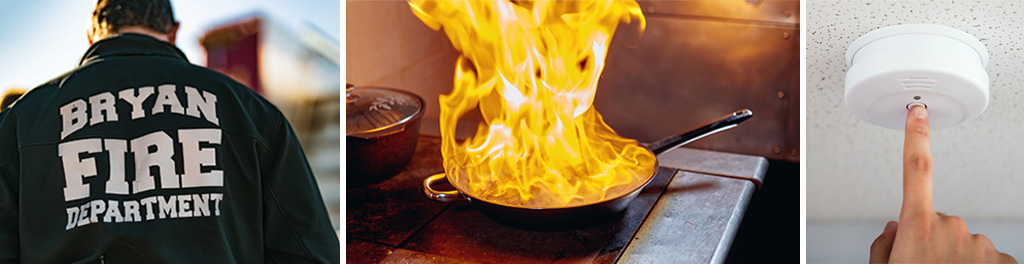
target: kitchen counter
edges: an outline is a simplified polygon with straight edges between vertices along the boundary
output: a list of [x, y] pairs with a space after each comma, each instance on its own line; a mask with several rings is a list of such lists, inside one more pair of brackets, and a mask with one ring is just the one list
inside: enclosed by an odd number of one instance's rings
[[767, 168], [767, 160], [760, 157], [682, 148], [659, 155], [660, 167], [653, 180], [630, 205], [621, 219], [608, 223], [576, 230], [551, 232], [529, 231], [508, 227], [493, 221], [466, 203], [440, 203], [429, 200], [422, 195], [423, 178], [442, 172], [439, 137], [421, 136], [413, 159], [403, 172], [390, 179], [375, 184], [347, 187], [346, 261], [353, 263], [659, 263], [719, 263], [724, 261], [752, 194], [762, 180]]

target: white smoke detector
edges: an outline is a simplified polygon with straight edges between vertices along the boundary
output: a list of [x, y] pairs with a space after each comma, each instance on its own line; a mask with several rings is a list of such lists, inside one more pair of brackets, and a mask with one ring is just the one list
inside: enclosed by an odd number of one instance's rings
[[974, 119], [984, 111], [989, 101], [989, 78], [986, 69], [989, 58], [988, 50], [977, 38], [962, 31], [945, 26], [921, 24], [909, 24], [886, 27], [872, 31], [860, 37], [851, 44], [846, 53], [846, 63], [849, 68], [845, 81], [845, 103], [848, 109], [860, 118], [877, 125], [898, 130], [904, 130], [907, 112], [911, 105], [920, 104], [928, 108], [931, 131], [957, 125]]

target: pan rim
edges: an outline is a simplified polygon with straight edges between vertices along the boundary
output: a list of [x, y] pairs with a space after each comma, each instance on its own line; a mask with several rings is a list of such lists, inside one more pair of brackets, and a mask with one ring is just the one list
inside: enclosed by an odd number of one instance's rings
[[651, 182], [657, 174], [660, 167], [660, 163], [656, 155], [648, 149], [637, 143], [640, 146], [655, 157], [655, 162], [652, 171], [644, 182], [635, 188], [616, 196], [588, 203], [570, 206], [554, 207], [532, 207], [499, 203], [486, 199], [479, 198], [465, 191], [452, 181], [449, 174], [445, 173], [445, 178], [453, 188], [454, 188], [462, 195], [468, 197], [470, 202], [481, 202], [492, 205], [518, 209], [538, 211], [545, 210], [556, 210], [580, 208], [597, 205], [623, 198], [641, 190]]

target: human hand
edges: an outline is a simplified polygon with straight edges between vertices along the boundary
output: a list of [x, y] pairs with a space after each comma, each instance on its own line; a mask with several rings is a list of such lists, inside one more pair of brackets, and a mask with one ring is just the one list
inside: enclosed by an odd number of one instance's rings
[[898, 223], [890, 221], [883, 232], [871, 246], [870, 263], [934, 263], [938, 262], [999, 263], [1017, 263], [1012, 256], [997, 251], [991, 241], [983, 235], [969, 233], [965, 222], [958, 217], [934, 212], [932, 197], [932, 162], [930, 157], [928, 113], [924, 107], [914, 105], [908, 113], [905, 130], [903, 184], [903, 203]]

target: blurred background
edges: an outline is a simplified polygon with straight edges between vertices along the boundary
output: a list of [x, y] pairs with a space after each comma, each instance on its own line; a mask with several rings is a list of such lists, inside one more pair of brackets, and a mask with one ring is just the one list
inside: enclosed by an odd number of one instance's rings
[[971, 232], [987, 235], [998, 249], [1022, 260], [1024, 253], [1024, 192], [1019, 192], [1024, 180], [1020, 173], [1024, 168], [1019, 158], [1024, 145], [1019, 133], [1023, 128], [1020, 114], [1024, 95], [1018, 87], [1024, 82], [1024, 61], [1020, 52], [1024, 39], [1024, 4], [1014, 0], [930, 1], [846, 1], [831, 0], [827, 1], [808, 1], [807, 6], [807, 189], [807, 262], [864, 262], [868, 260], [870, 243], [881, 233], [886, 221], [898, 219], [902, 198], [902, 152], [904, 133], [873, 125], [855, 116], [844, 107], [845, 51], [855, 39], [875, 29], [893, 25], [913, 23], [939, 24], [962, 30], [978, 38], [988, 49], [990, 60], [987, 70], [990, 78], [990, 102], [987, 109], [975, 120], [930, 134], [933, 163], [933, 197], [936, 211], [959, 216], [966, 222]]
[[[172, 1], [175, 18], [181, 23], [176, 44], [193, 64], [205, 66], [221, 72], [253, 88], [282, 110], [297, 134], [312, 168], [336, 229], [340, 230], [340, 41], [340, 1], [329, 0], [274, 1], [266, 0], [220, 0], [192, 1]], [[11, 88], [29, 89], [74, 68], [89, 46], [85, 34], [96, 1], [4, 1], [0, 1], [0, 49], [0, 94]]]
[[[798, 1], [770, 1], [750, 0], [708, 1], [639, 1], [648, 23], [642, 38], [636, 38], [635, 26], [623, 24], [613, 39], [596, 95], [595, 106], [610, 126], [622, 136], [648, 142], [678, 134], [740, 109], [750, 108], [755, 116], [735, 129], [692, 143], [686, 147], [767, 157], [770, 163], [763, 188], [755, 193], [732, 248], [729, 261], [746, 262], [767, 259], [798, 259], [800, 226], [799, 199], [800, 11]], [[433, 31], [414, 16], [405, 1], [346, 1], [346, 82], [359, 86], [381, 86], [410, 91], [424, 98], [426, 107], [421, 134], [438, 135], [439, 95], [449, 93], [453, 84], [455, 62], [458, 55], [443, 32]], [[471, 135], [481, 117], [468, 114], [460, 121], [460, 135]]]

